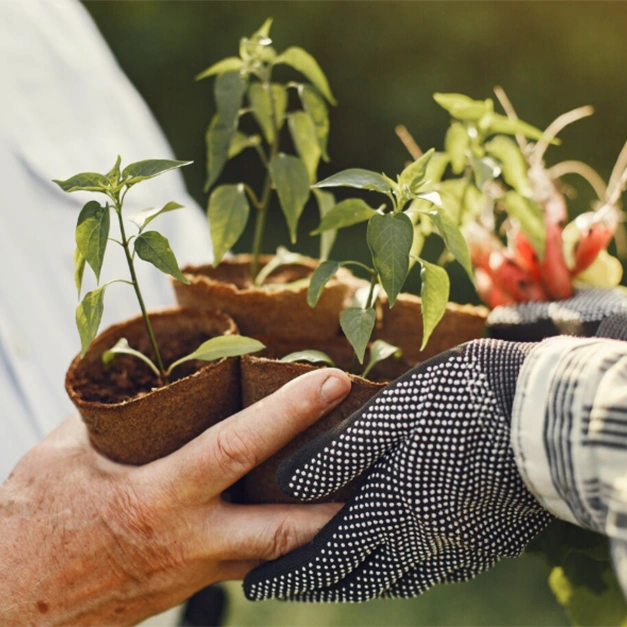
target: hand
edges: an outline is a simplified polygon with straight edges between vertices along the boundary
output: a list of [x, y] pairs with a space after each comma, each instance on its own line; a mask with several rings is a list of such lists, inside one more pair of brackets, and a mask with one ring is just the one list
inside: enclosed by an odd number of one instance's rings
[[502, 557], [517, 557], [528, 543], [549, 521], [550, 516], [526, 489], [518, 473], [510, 443], [510, 418], [518, 373], [532, 345], [490, 340], [472, 341], [421, 364], [382, 391], [340, 427], [310, 442], [280, 467], [277, 478], [282, 489], [304, 501], [329, 494], [365, 470], [370, 469], [359, 491], [328, 525], [310, 543], [292, 553], [252, 571], [244, 581], [245, 593], [250, 600], [273, 598], [313, 601], [362, 601], [377, 597], [411, 597], [437, 583], [466, 580], [495, 564]]
[[[598, 333], [600, 324], [611, 316], [627, 312], [627, 293], [620, 288], [613, 289], [587, 288], [579, 291], [571, 298], [565, 300], [549, 302], [530, 302], [517, 305], [496, 307], [488, 316], [486, 327], [489, 335], [494, 338], [512, 341], [539, 341], [551, 336], [562, 335], [593, 336]], [[602, 332], [603, 337], [608, 336]]]
[[112, 624], [132, 624], [173, 606], [205, 586], [221, 580], [239, 579], [262, 561], [276, 558], [308, 541], [338, 510], [337, 504], [312, 505], [243, 506], [224, 502], [219, 495], [258, 463], [267, 458], [343, 399], [351, 386], [347, 377], [338, 370], [326, 369], [304, 375], [262, 401], [204, 432], [177, 452], [140, 468], [120, 465], [103, 458], [89, 444], [85, 428], [77, 417], [70, 418], [19, 462], [10, 478], [0, 488], [0, 625]]

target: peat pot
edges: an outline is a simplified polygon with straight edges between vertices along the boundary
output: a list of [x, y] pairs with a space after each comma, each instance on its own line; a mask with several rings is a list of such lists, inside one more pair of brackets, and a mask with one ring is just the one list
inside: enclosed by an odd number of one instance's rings
[[[215, 362], [190, 361], [173, 370], [170, 384], [159, 387], [156, 375], [142, 360], [128, 355], [117, 355], [111, 364], [105, 366], [101, 359], [102, 353], [124, 336], [132, 347], [154, 359], [142, 317], [140, 316], [108, 328], [93, 341], [84, 358], [75, 357], [66, 375], [66, 390], [88, 428], [90, 438], [95, 448], [112, 460], [127, 464], [140, 465], [170, 454], [211, 426], [241, 409], [239, 362], [238, 358], [224, 358]], [[171, 308], [149, 313], [151, 322], [165, 366], [194, 351], [203, 342], [215, 336], [237, 333], [237, 327], [231, 318], [224, 314], [207, 311]]]
[[[283, 265], [272, 272], [262, 286], [253, 285], [250, 276], [251, 255], [238, 255], [222, 261], [217, 268], [210, 265], [183, 267], [183, 272], [190, 281], [190, 286], [174, 280], [174, 287], [178, 304], [184, 307], [205, 308], [223, 311], [234, 319], [241, 333], [249, 337], [271, 336], [281, 339], [334, 337], [340, 333], [339, 316], [355, 286], [355, 277], [347, 270], [343, 268], [329, 281], [316, 307], [312, 309], [307, 302], [308, 279], [318, 265], [318, 260], [305, 258], [301, 263]], [[261, 267], [271, 260], [272, 256], [261, 256]]]
[[[339, 424], [360, 408], [380, 390], [384, 387], [385, 383], [373, 382], [354, 375], [349, 375], [352, 385], [350, 393], [336, 408], [300, 434], [273, 456], [258, 466], [244, 478], [244, 500], [248, 503], [294, 503], [299, 501], [283, 493], [275, 482], [276, 472], [281, 462], [290, 456], [311, 439]], [[247, 355], [241, 358], [241, 381], [243, 406], [247, 407], [264, 398], [295, 378], [314, 369], [312, 365], [300, 363], [289, 363]], [[344, 502], [353, 494], [360, 482], [359, 477], [346, 486], [317, 502]]]

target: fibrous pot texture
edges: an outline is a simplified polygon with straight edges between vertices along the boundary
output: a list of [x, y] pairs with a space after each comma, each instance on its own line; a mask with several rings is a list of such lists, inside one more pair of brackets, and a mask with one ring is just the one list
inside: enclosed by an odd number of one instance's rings
[[[117, 462], [139, 465], [170, 454], [211, 426], [241, 409], [239, 361], [233, 358], [224, 358], [216, 362], [190, 361], [176, 368], [168, 385], [158, 387], [157, 377], [143, 361], [131, 356], [119, 355], [107, 367], [102, 363], [101, 354], [122, 338], [126, 338], [131, 347], [154, 359], [142, 316], [110, 327], [94, 340], [84, 358], [75, 357], [66, 375], [66, 390], [86, 423], [92, 443], [104, 455]], [[165, 366], [192, 352], [204, 341], [217, 336], [237, 333], [237, 328], [232, 319], [224, 314], [206, 311], [172, 308], [150, 313], [150, 319]]]
[[[190, 286], [175, 280], [174, 287], [178, 303], [184, 307], [207, 308], [223, 311], [232, 317], [243, 335], [255, 337], [269, 335], [279, 338], [320, 338], [333, 337], [340, 332], [339, 315], [353, 286], [351, 273], [342, 268], [328, 283], [316, 307], [312, 309], [307, 302], [308, 279], [317, 266], [317, 260], [306, 259], [301, 263], [281, 266], [272, 273], [262, 287], [253, 285], [250, 276], [251, 255], [238, 255], [224, 260], [215, 268], [209, 265], [184, 267], [183, 272], [190, 281]], [[261, 256], [261, 267], [271, 260], [272, 256]], [[301, 284], [289, 285], [304, 280]]]
[[[298, 501], [283, 493], [275, 483], [276, 472], [281, 462], [290, 456], [311, 439], [339, 424], [360, 408], [380, 390], [384, 387], [386, 383], [376, 383], [350, 374], [352, 387], [348, 396], [333, 410], [299, 435], [286, 446], [252, 471], [244, 479], [245, 501], [249, 503], [294, 503]], [[311, 365], [300, 363], [289, 363], [250, 356], [243, 356], [241, 362], [242, 406], [247, 407], [269, 395], [291, 380], [314, 369]], [[361, 481], [359, 477], [345, 487], [318, 502], [344, 502], [352, 496]], [[284, 417], [289, 420], [289, 416]]]
[[397, 297], [394, 307], [390, 308], [387, 300], [382, 303], [382, 319], [375, 332], [375, 337], [400, 347], [403, 351], [402, 361], [406, 370], [413, 366], [464, 342], [483, 337], [488, 309], [482, 306], [463, 305], [447, 303], [445, 314], [432, 334], [424, 351], [420, 350], [423, 335], [422, 306], [420, 297], [409, 294], [402, 294]]

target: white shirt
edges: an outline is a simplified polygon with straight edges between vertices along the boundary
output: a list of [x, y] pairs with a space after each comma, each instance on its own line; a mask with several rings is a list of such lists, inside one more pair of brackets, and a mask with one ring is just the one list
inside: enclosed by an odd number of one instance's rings
[[[119, 153], [125, 164], [146, 158], [173, 158], [172, 152], [145, 103], [125, 77], [84, 8], [72, 0], [0, 0], [0, 81], [2, 96], [0, 119], [0, 482], [6, 478], [19, 458], [73, 410], [63, 386], [67, 366], [81, 347], [73, 316], [78, 300], [73, 278], [74, 231], [79, 210], [86, 201], [99, 196], [85, 193], [66, 194], [50, 181], [85, 171], [108, 172]], [[125, 215], [174, 200], [187, 208], [160, 216], [152, 225], [167, 236], [180, 264], [210, 262], [211, 250], [207, 221], [186, 191], [180, 172], [171, 172], [137, 186], [128, 194]], [[107, 289], [102, 330], [109, 324], [140, 313], [132, 288], [118, 283]], [[170, 281], [153, 267], [138, 260], [139, 282], [149, 308], [173, 303]], [[124, 256], [116, 245], [109, 246], [100, 283], [113, 278], [129, 278]], [[95, 286], [91, 270], [86, 267], [84, 293]]]

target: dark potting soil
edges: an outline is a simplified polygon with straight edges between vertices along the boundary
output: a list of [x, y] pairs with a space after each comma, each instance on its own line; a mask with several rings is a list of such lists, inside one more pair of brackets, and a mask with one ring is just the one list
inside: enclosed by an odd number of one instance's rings
[[[137, 358], [127, 355], [116, 355], [115, 359], [106, 366], [99, 359], [88, 365], [82, 364], [76, 375], [75, 389], [79, 392], [83, 400], [108, 404], [121, 403], [146, 394], [163, 384], [147, 364]], [[193, 352], [201, 344], [212, 337], [209, 333], [198, 331], [190, 335], [174, 337], [165, 342], [158, 342], [163, 361], [166, 367], [180, 358]], [[170, 383], [190, 375], [211, 363], [195, 360], [179, 365], [170, 376]], [[147, 337], [140, 340], [129, 340], [131, 347], [145, 354], [154, 362], [155, 358]]]

